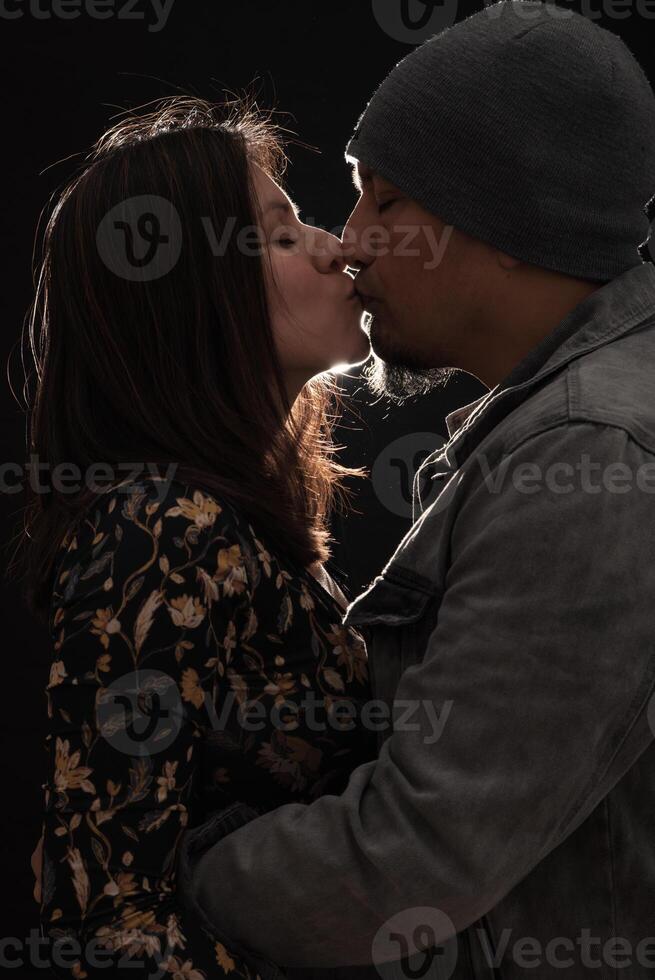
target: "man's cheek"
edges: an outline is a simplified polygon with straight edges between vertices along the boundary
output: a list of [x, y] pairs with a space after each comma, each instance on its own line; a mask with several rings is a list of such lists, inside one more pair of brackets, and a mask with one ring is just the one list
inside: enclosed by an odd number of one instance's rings
[[412, 223], [404, 224], [399, 221], [394, 224], [390, 234], [389, 245], [390, 253], [406, 274], [408, 270], [419, 264], [426, 244], [422, 234], [422, 226]]

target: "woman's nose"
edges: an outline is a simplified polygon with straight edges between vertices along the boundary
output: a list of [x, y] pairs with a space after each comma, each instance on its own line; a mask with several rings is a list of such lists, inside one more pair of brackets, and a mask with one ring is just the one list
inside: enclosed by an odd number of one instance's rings
[[341, 241], [334, 235], [328, 232], [323, 232], [317, 244], [317, 263], [320, 270], [325, 273], [340, 272], [344, 272], [347, 266], [347, 262]]

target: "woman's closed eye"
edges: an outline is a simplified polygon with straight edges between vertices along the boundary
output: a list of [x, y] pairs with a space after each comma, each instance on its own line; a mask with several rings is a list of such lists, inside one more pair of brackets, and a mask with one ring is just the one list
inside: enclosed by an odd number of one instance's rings
[[301, 238], [302, 226], [300, 221], [296, 215], [296, 220], [286, 220], [286, 215], [284, 220], [277, 221], [268, 225], [267, 234], [268, 243], [272, 246], [278, 246], [287, 251], [297, 244]]

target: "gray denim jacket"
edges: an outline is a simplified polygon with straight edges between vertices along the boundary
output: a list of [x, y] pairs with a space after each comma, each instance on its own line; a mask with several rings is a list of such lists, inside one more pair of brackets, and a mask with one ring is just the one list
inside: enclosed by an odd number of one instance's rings
[[[244, 825], [224, 835], [219, 830], [189, 871], [187, 851], [183, 899], [225, 935], [265, 958], [272, 979], [280, 967], [332, 967], [376, 963], [383, 976], [429, 976], [459, 980], [594, 977], [634, 980], [655, 974], [655, 268], [643, 263], [589, 296], [498, 387], [448, 417], [450, 441], [422, 464], [442, 490], [425, 510], [417, 498], [414, 524], [378, 577], [350, 606], [344, 620], [363, 631], [377, 707], [365, 722], [379, 727], [379, 758], [355, 770], [342, 796], [327, 795], [310, 804], [289, 804], [260, 817], [243, 809]], [[403, 969], [395, 974], [390, 962], [402, 959]]]

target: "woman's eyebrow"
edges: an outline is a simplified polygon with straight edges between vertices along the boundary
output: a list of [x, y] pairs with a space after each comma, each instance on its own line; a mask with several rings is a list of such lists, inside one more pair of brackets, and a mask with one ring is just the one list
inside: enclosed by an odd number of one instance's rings
[[293, 202], [276, 200], [268, 202], [265, 211], [267, 213], [274, 210], [284, 211], [287, 214], [292, 213], [299, 220], [300, 212], [298, 206]]

